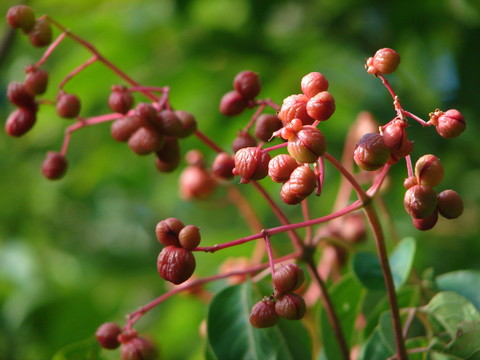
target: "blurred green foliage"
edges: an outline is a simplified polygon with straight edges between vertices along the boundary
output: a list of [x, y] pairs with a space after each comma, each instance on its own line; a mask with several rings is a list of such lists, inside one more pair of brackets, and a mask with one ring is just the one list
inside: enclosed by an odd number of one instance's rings
[[[431, 266], [435, 274], [457, 269], [480, 269], [480, 251], [478, 223], [480, 198], [480, 143], [477, 139], [480, 110], [477, 82], [480, 78], [480, 4], [475, 0], [380, 1], [326, 0], [319, 1], [267, 0], [83, 0], [68, 2], [53, 0], [29, 1], [37, 15], [46, 13], [82, 37], [95, 44], [99, 51], [143, 85], [170, 86], [172, 106], [194, 113], [202, 130], [226, 149], [249, 117], [249, 113], [230, 120], [218, 113], [220, 97], [230, 89], [234, 75], [245, 68], [259, 73], [263, 86], [262, 95], [279, 103], [288, 95], [300, 92], [300, 77], [311, 71], [320, 71], [327, 77], [338, 108], [335, 115], [321, 127], [328, 140], [328, 151], [338, 157], [341, 153], [346, 129], [360, 110], [370, 109], [381, 124], [394, 117], [390, 96], [378, 80], [367, 74], [362, 65], [380, 47], [394, 47], [403, 59], [397, 72], [389, 77], [405, 109], [425, 118], [435, 109], [459, 108], [467, 119], [467, 130], [459, 139], [444, 140], [431, 128], [423, 129], [416, 123], [408, 131], [415, 144], [414, 159], [428, 152], [439, 156], [447, 172], [440, 189], [453, 188], [463, 196], [466, 208], [462, 218], [452, 221], [441, 220], [435, 228], [425, 234], [415, 230], [402, 206], [405, 166], [399, 163], [392, 171], [390, 192], [384, 195], [399, 235], [418, 238], [418, 248], [414, 266], [420, 273]], [[74, 133], [68, 155], [70, 166], [67, 176], [59, 182], [50, 182], [41, 177], [40, 165], [47, 150], [59, 150], [67, 122], [58, 118], [52, 108], [42, 107], [37, 124], [31, 132], [18, 140], [0, 135], [0, 359], [48, 359], [66, 345], [92, 338], [95, 329], [104, 321], [124, 322], [124, 316], [164, 292], [166, 286], [156, 273], [155, 262], [160, 247], [153, 233], [156, 222], [172, 215], [201, 228], [204, 245], [224, 242], [250, 233], [235, 208], [225, 201], [226, 191], [219, 189], [211, 203], [184, 203], [178, 197], [176, 183], [180, 170], [167, 175], [156, 172], [153, 157], [139, 157], [110, 138], [108, 125], [101, 125]], [[207, 307], [186, 296], [176, 296], [138, 322], [138, 329], [154, 337], [166, 359], [203, 359], [203, 345], [197, 333]], [[81, 96], [84, 116], [106, 113], [109, 88], [119, 81], [107, 68], [95, 63], [65, 88]], [[4, 94], [9, 81], [23, 81], [23, 67], [38, 60], [43, 51], [31, 47], [19, 31], [0, 60], [0, 117], [5, 120], [12, 109]], [[85, 50], [67, 38], [45, 65], [54, 85], [90, 56]], [[212, 274], [224, 257], [249, 253], [250, 244], [224, 253], [196, 255], [198, 276]], [[313, 214], [320, 216], [330, 211], [338, 185], [338, 175], [329, 167], [323, 197], [312, 201]], [[275, 218], [251, 188], [242, 187], [266, 227], [277, 225]], [[181, 142], [182, 151], [206, 147], [193, 137]], [[16, 2], [9, 0], [0, 3], [0, 15]], [[285, 211], [298, 220], [298, 209], [284, 206]], [[5, 39], [9, 30], [2, 19], [1, 35]], [[279, 192], [278, 184], [265, 184], [272, 193]], [[56, 88], [52, 85], [45, 97], [54, 98]], [[208, 161], [213, 161], [213, 153], [206, 152]]]

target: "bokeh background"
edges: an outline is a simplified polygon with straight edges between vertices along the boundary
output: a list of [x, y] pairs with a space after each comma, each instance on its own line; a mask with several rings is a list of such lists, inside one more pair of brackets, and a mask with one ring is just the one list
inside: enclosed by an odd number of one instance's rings
[[[415, 230], [402, 204], [406, 171], [403, 162], [393, 167], [390, 191], [384, 195], [399, 237], [412, 236], [419, 240], [415, 266], [419, 275], [429, 268], [435, 275], [458, 269], [480, 269], [479, 219], [480, 179], [479, 105], [480, 55], [480, 6], [477, 0], [380, 1], [348, 0], [292, 1], [274, 0], [81, 0], [77, 1], [41, 0], [29, 2], [38, 16], [46, 13], [97, 47], [107, 57], [143, 85], [170, 86], [172, 106], [194, 113], [201, 130], [227, 149], [239, 129], [250, 119], [251, 111], [233, 119], [222, 116], [217, 109], [222, 95], [231, 89], [233, 76], [245, 68], [259, 73], [263, 86], [262, 95], [280, 104], [285, 96], [300, 92], [300, 77], [311, 71], [321, 71], [328, 79], [338, 110], [322, 127], [331, 154], [341, 156], [345, 131], [361, 110], [370, 110], [381, 124], [394, 117], [390, 96], [378, 79], [368, 75], [362, 65], [379, 47], [394, 47], [403, 58], [397, 72], [389, 78], [400, 97], [404, 108], [426, 119], [430, 111], [455, 107], [465, 115], [468, 130], [458, 138], [448, 141], [438, 136], [434, 129], [412, 124], [408, 135], [415, 141], [414, 160], [427, 152], [439, 156], [447, 172], [439, 190], [453, 188], [463, 196], [466, 210], [462, 218], [452, 221], [441, 220], [433, 230], [423, 233]], [[160, 248], [154, 234], [155, 223], [171, 215], [201, 228], [204, 245], [229, 241], [250, 233], [234, 206], [226, 200], [226, 189], [218, 189], [211, 202], [184, 202], [178, 196], [177, 179], [183, 165], [172, 174], [158, 174], [152, 157], [137, 157], [124, 145], [111, 140], [107, 123], [74, 133], [68, 155], [70, 167], [64, 180], [48, 182], [39, 171], [47, 150], [59, 150], [68, 121], [57, 118], [53, 108], [42, 107], [37, 124], [30, 133], [16, 140], [0, 133], [0, 359], [49, 359], [66, 349], [91, 343], [95, 329], [106, 320], [123, 323], [125, 315], [164, 292], [166, 287], [156, 272], [155, 261]], [[205, 350], [198, 331], [207, 306], [186, 296], [177, 296], [145, 316], [138, 324], [139, 330], [153, 336], [165, 359], [201, 359]], [[0, 117], [4, 122], [12, 108], [5, 96], [9, 81], [23, 81], [25, 66], [38, 60], [43, 50], [32, 48], [25, 37], [17, 31], [0, 56]], [[65, 90], [77, 93], [82, 100], [84, 116], [106, 113], [109, 88], [120, 81], [106, 67], [96, 63], [68, 84]], [[91, 55], [67, 38], [44, 66], [50, 73], [50, 88], [45, 98], [54, 98], [56, 84]], [[198, 276], [213, 274], [225, 257], [250, 253], [251, 244], [222, 253], [196, 255]], [[330, 169], [322, 197], [311, 202], [313, 213], [319, 216], [329, 213], [338, 187], [338, 175]], [[242, 187], [265, 226], [276, 226], [275, 218], [251, 188]], [[182, 151], [205, 147], [194, 137], [181, 141]], [[10, 32], [2, 14], [0, 22], [0, 38], [5, 42]], [[7, 0], [0, 3], [0, 15], [17, 2]], [[300, 219], [298, 209], [282, 206], [295, 219]], [[280, 187], [263, 181], [274, 195]], [[206, 152], [207, 161], [212, 162], [214, 154]], [[101, 356], [117, 358], [118, 352]]]

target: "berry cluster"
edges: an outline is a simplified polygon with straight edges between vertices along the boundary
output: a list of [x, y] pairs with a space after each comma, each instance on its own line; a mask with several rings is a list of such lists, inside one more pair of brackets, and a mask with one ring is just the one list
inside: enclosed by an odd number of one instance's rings
[[52, 30], [48, 21], [43, 17], [36, 19], [34, 12], [29, 6], [23, 5], [18, 5], [10, 8], [7, 13], [7, 21], [11, 27], [15, 28], [22, 29], [23, 33], [29, 36], [29, 39], [32, 45], [36, 47], [43, 47], [49, 45], [52, 40]]
[[250, 71], [243, 71], [236, 76], [233, 83], [233, 90], [225, 94], [222, 98], [220, 104], [220, 112], [227, 116], [233, 116], [241, 114], [246, 108], [255, 106], [254, 98], [261, 92], [261, 84], [257, 74]]

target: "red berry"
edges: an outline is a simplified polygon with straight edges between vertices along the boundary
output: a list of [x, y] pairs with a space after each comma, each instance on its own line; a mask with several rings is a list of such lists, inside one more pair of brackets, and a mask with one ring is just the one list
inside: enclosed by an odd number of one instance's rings
[[465, 118], [463, 116], [457, 109], [452, 109], [447, 111], [442, 115], [438, 116], [438, 122], [436, 125], [436, 129], [440, 136], [444, 138], [453, 138], [459, 136], [466, 128]]
[[52, 40], [52, 30], [50, 25], [48, 21], [44, 19], [40, 18], [35, 21], [34, 27], [29, 31], [29, 36], [30, 42], [33, 46], [38, 47], [42, 47], [46, 46], [50, 44]]
[[271, 299], [267, 297], [256, 303], [253, 307], [249, 318], [251, 325], [257, 328], [265, 328], [274, 326], [278, 321], [279, 317], [275, 310], [275, 302]]
[[173, 137], [166, 137], [163, 145], [160, 150], [156, 151], [156, 165], [157, 169], [161, 172], [171, 172], [177, 168], [180, 163], [181, 157], [179, 142], [177, 138]]
[[451, 190], [444, 190], [438, 194], [438, 205], [437, 203], [438, 210], [442, 216], [448, 219], [454, 219], [459, 217], [463, 212], [464, 207], [462, 198], [455, 191]]
[[180, 247], [171, 245], [165, 247], [160, 253], [157, 260], [157, 268], [159, 273], [162, 278], [176, 285], [180, 284], [189, 279], [195, 270], [196, 264], [194, 256], [191, 252]]
[[235, 167], [233, 171], [234, 175], [241, 175], [241, 183], [247, 183], [251, 180], [259, 180], [264, 178], [268, 173], [268, 164], [270, 160], [270, 155], [264, 150], [257, 147], [246, 147], [248, 148], [243, 148], [236, 152], [234, 157], [235, 163]]
[[26, 68], [25, 89], [33, 95], [40, 95], [46, 92], [48, 82], [48, 74], [45, 70], [39, 69], [32, 65], [31, 65]]
[[118, 340], [118, 336], [123, 332], [119, 325], [113, 322], [108, 322], [101, 325], [97, 330], [95, 334], [97, 340], [103, 348], [108, 349], [115, 349], [120, 346], [120, 342]]
[[27, 33], [32, 30], [35, 24], [35, 15], [31, 7], [24, 5], [16, 5], [18, 6], [13, 6], [8, 10], [6, 18], [10, 26], [14, 28], [20, 28]]
[[390, 149], [386, 146], [382, 135], [375, 133], [367, 133], [361, 138], [354, 151], [354, 160], [358, 167], [364, 170], [369, 171], [377, 170], [386, 164], [390, 156]]
[[232, 156], [227, 153], [224, 152], [217, 154], [217, 155], [212, 165], [212, 174], [217, 177], [226, 180], [230, 179], [234, 177], [233, 170], [235, 166], [235, 162]]
[[178, 247], [180, 244], [178, 238], [180, 231], [184, 228], [184, 224], [176, 218], [168, 218], [161, 221], [156, 225], [156, 234], [158, 241], [162, 244], [166, 246], [173, 245]]
[[165, 137], [158, 132], [153, 126], [142, 126], [133, 133], [128, 140], [128, 145], [136, 154], [140, 155], [144, 155], [161, 150], [165, 143]]
[[318, 72], [311, 72], [303, 77], [301, 81], [301, 87], [302, 91], [307, 97], [312, 98], [317, 94], [328, 89], [329, 84], [327, 80], [324, 75]]
[[239, 114], [243, 112], [247, 108], [248, 102], [239, 92], [235, 91], [230, 91], [223, 96], [221, 100], [219, 109], [222, 114], [226, 116], [234, 116]]
[[406, 121], [400, 120], [396, 120], [387, 126], [386, 126], [382, 133], [385, 144], [390, 150], [392, 155], [397, 158], [402, 158], [408, 155], [412, 152], [413, 148], [413, 142], [409, 141], [405, 129], [407, 125]]
[[279, 112], [278, 116], [282, 121], [284, 125], [289, 124], [292, 120], [297, 118], [301, 120], [302, 124], [306, 125], [310, 125], [315, 121], [308, 115], [307, 111], [306, 106], [309, 99], [306, 95], [302, 94], [288, 96], [288, 97], [283, 100], [283, 103]]
[[81, 103], [79, 98], [75, 94], [60, 93], [57, 99], [56, 109], [57, 113], [60, 117], [67, 118], [74, 118], [78, 116], [80, 112], [81, 107]]
[[287, 319], [292, 320], [300, 320], [305, 315], [306, 311], [306, 305], [304, 299], [300, 295], [293, 293], [286, 293], [278, 298], [275, 304], [275, 310], [277, 314]]
[[149, 103], [139, 103], [135, 108], [135, 114], [137, 118], [139, 123], [143, 125], [141, 126], [149, 125], [157, 127], [158, 125], [157, 111], [153, 105]]
[[187, 250], [191, 251], [195, 249], [199, 244], [201, 240], [201, 238], [199, 228], [193, 225], [187, 225], [179, 232], [178, 237], [179, 242], [181, 247]]
[[335, 110], [335, 102], [333, 97], [330, 93], [326, 91], [322, 91], [317, 94], [313, 97], [309, 99], [306, 105], [306, 109], [309, 116], [314, 119], [320, 121], [324, 121], [330, 118], [333, 114]]
[[45, 177], [51, 180], [61, 179], [65, 174], [68, 166], [67, 160], [66, 160], [65, 156], [60, 153], [56, 152], [48, 152], [45, 160], [42, 165], [42, 172]]
[[176, 110], [175, 113], [176, 116], [179, 120], [182, 125], [182, 132], [177, 136], [183, 138], [189, 136], [195, 132], [197, 128], [197, 123], [195, 117], [190, 113], [186, 111], [182, 110]]
[[268, 114], [261, 114], [256, 121], [254, 133], [257, 138], [265, 142], [269, 142], [274, 132], [282, 128], [282, 124], [280, 120], [277, 116]]
[[425, 155], [418, 159], [415, 165], [415, 174], [418, 184], [427, 185], [433, 187], [441, 183], [444, 176], [444, 170], [442, 165], [439, 159], [433, 155], [429, 154]]
[[181, 198], [186, 200], [197, 199], [204, 199], [212, 194], [216, 187], [216, 182], [214, 178], [204, 169], [198, 166], [187, 166], [182, 172], [179, 179], [179, 191]]
[[280, 194], [283, 201], [287, 204], [291, 205], [298, 204], [307, 197], [313, 192], [317, 185], [317, 179], [315, 173], [309, 167], [305, 166], [298, 166], [292, 173], [290, 177], [289, 181], [283, 184]]
[[149, 341], [144, 338], [140, 337], [133, 337], [127, 341], [122, 344], [121, 352], [121, 356], [122, 360], [153, 360], [157, 359], [157, 351], [154, 347]]
[[430, 230], [434, 227], [438, 220], [438, 211], [434, 210], [430, 215], [425, 218], [421, 219], [412, 218], [413, 225], [419, 230], [424, 231]]
[[174, 111], [170, 110], [162, 110], [157, 117], [157, 122], [158, 126], [157, 126], [161, 133], [167, 136], [174, 136], [176, 137], [182, 135], [183, 131], [183, 126], [181, 122]]
[[5, 126], [5, 130], [9, 136], [13, 136], [18, 137], [23, 135], [29, 131], [34, 125], [36, 121], [36, 111], [29, 108], [20, 107], [11, 113], [7, 119]]
[[268, 174], [274, 182], [282, 183], [289, 180], [292, 173], [299, 165], [296, 160], [287, 154], [280, 154], [271, 159], [268, 165]]
[[240, 130], [237, 135], [232, 144], [232, 149], [234, 154], [235, 153], [239, 150], [243, 148], [250, 147], [255, 147], [257, 144], [257, 140], [251, 135], [247, 132], [243, 130]]
[[132, 94], [128, 90], [125, 86], [117, 85], [112, 87], [112, 91], [110, 95], [108, 100], [108, 104], [111, 110], [118, 113], [126, 114], [132, 107], [134, 102], [134, 98]]
[[373, 57], [373, 61], [372, 64], [375, 69], [379, 72], [383, 74], [390, 74], [396, 70], [400, 62], [400, 57], [398, 53], [394, 50], [389, 48], [384, 48], [378, 50]]
[[296, 290], [302, 285], [305, 279], [305, 275], [303, 271], [297, 264], [293, 263], [289, 263], [276, 270], [272, 277], [273, 283], [278, 294], [282, 294]]
[[404, 197], [404, 207], [408, 214], [414, 218], [419, 219], [423, 219], [429, 216], [436, 209], [437, 205], [437, 196], [434, 190], [430, 186], [422, 185], [414, 185], [407, 190]]
[[320, 156], [322, 156], [326, 149], [326, 141], [324, 135], [316, 127], [310, 126], [303, 126], [302, 130], [289, 139], [287, 147], [289, 153], [296, 161], [303, 163], [313, 163], [317, 161]]
[[233, 85], [234, 89], [246, 99], [249, 100], [253, 99], [260, 93], [261, 89], [261, 84], [258, 77], [258, 74], [254, 73], [250, 71], [242, 71], [235, 77]]
[[36, 105], [35, 102], [34, 97], [27, 89], [23, 83], [17, 82], [12, 82], [8, 84], [7, 92], [7, 96], [10, 102], [15, 105], [19, 107], [23, 107], [32, 109], [36, 109]]
[[116, 141], [121, 142], [127, 142], [131, 136], [139, 127], [139, 122], [132, 116], [126, 116], [116, 120], [111, 124], [111, 135]]

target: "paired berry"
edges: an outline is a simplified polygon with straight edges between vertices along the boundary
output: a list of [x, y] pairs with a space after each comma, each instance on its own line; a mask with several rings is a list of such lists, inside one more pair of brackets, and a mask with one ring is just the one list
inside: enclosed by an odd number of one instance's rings
[[176, 218], [168, 218], [161, 221], [156, 225], [156, 234], [158, 241], [162, 244], [166, 246], [172, 245], [176, 246], [180, 246], [179, 235], [180, 231], [184, 228], [184, 224]]
[[272, 280], [277, 294], [282, 294], [294, 291], [298, 289], [303, 283], [305, 279], [305, 275], [303, 271], [297, 264], [293, 263], [289, 263], [282, 266], [273, 273]]
[[303, 126], [302, 130], [301, 130], [289, 139], [287, 147], [289, 153], [296, 161], [303, 163], [313, 163], [317, 161], [320, 156], [322, 156], [326, 149], [326, 141], [322, 132], [315, 127], [306, 125], [308, 126]]
[[136, 120], [134, 116], [126, 116], [116, 120], [112, 122], [110, 130], [111, 130], [111, 135], [116, 141], [121, 142], [127, 142], [131, 136], [139, 127], [138, 121]]
[[18, 6], [13, 6], [8, 10], [6, 18], [10, 26], [14, 28], [20, 28], [26, 33], [30, 32], [33, 28], [35, 24], [35, 16], [34, 12], [31, 7], [24, 5], [16, 5]]
[[404, 203], [405, 209], [409, 215], [413, 218], [418, 219], [424, 219], [430, 215], [436, 209], [437, 205], [437, 196], [434, 190], [430, 186], [424, 185], [414, 185], [407, 190], [404, 197]]
[[458, 194], [458, 193], [453, 190], [444, 190], [438, 194], [437, 199], [438, 197], [438, 203], [437, 205], [439, 213], [444, 217], [448, 219], [454, 219], [459, 217], [463, 212], [464, 207], [462, 198]]
[[51, 180], [56, 180], [61, 178], [65, 175], [68, 165], [67, 161], [64, 155], [60, 153], [56, 152], [51, 152], [51, 151], [47, 153], [46, 159], [43, 162], [41, 170], [43, 175], [47, 178]]
[[108, 104], [111, 110], [118, 113], [125, 114], [132, 108], [134, 101], [133, 95], [131, 94], [125, 86], [117, 85], [112, 86], [112, 91], [110, 95], [108, 100]]
[[268, 165], [268, 174], [272, 180], [279, 183], [283, 183], [289, 180], [292, 173], [299, 165], [294, 158], [287, 154], [280, 154], [271, 159]]
[[438, 220], [438, 212], [436, 208], [431, 214], [426, 217], [421, 219], [413, 218], [412, 217], [412, 222], [413, 224], [418, 230], [425, 231], [432, 229], [434, 227]]
[[120, 342], [117, 337], [122, 333], [121, 327], [117, 324], [113, 322], [108, 322], [101, 325], [97, 330], [95, 334], [96, 339], [103, 348], [112, 350], [117, 348], [120, 346]]
[[73, 94], [69, 94], [62, 92], [57, 96], [56, 112], [61, 117], [71, 119], [69, 118], [74, 118], [78, 116], [81, 108], [81, 104], [80, 100], [77, 96]]
[[200, 231], [199, 233], [199, 228], [193, 225], [188, 225], [181, 229], [178, 235], [178, 240], [181, 247], [189, 251], [194, 250], [199, 244], [201, 240]]
[[33, 46], [38, 47], [44, 47], [50, 44], [52, 40], [52, 31], [51, 27], [49, 23], [46, 19], [40, 18], [35, 21], [34, 27], [28, 32], [30, 42]]
[[133, 133], [128, 140], [128, 145], [136, 154], [140, 155], [144, 155], [161, 150], [165, 143], [165, 137], [158, 132], [153, 126], [142, 126]]
[[235, 153], [239, 150], [243, 148], [251, 147], [255, 147], [257, 144], [257, 140], [251, 135], [246, 131], [242, 130], [239, 130], [237, 136], [232, 143], [232, 147], [233, 153]]
[[177, 138], [173, 137], [165, 137], [164, 143], [161, 149], [156, 152], [156, 157], [155, 161], [157, 169], [161, 172], [166, 172], [166, 173], [174, 171], [180, 163], [181, 159], [181, 155], [179, 142]]
[[299, 203], [311, 194], [315, 189], [317, 185], [317, 178], [314, 172], [310, 167], [306, 166], [299, 166], [294, 169], [290, 176], [289, 180], [283, 184], [280, 194], [281, 198], [286, 204], [290, 205], [294, 205]]
[[25, 84], [24, 82], [25, 88], [30, 94], [35, 95], [40, 95], [46, 92], [47, 87], [48, 83], [48, 74], [45, 70], [39, 69], [32, 65], [28, 65], [25, 71], [26, 73]]
[[382, 135], [375, 133], [366, 133], [360, 140], [356, 146], [354, 152], [354, 160], [358, 167], [364, 170], [369, 171], [377, 170], [386, 164], [390, 156], [390, 151], [383, 139]]
[[408, 155], [412, 152], [413, 148], [413, 142], [409, 141], [407, 137], [407, 134], [405, 129], [407, 125], [406, 121], [402, 120], [396, 119], [385, 127], [382, 133], [385, 144], [389, 149], [392, 155], [396, 158], [402, 158]]
[[306, 105], [307, 114], [312, 118], [319, 121], [324, 121], [329, 119], [333, 114], [335, 110], [335, 102], [333, 96], [327, 91], [322, 91], [317, 94], [309, 99]]
[[277, 300], [275, 304], [275, 310], [278, 315], [287, 319], [292, 320], [299, 320], [303, 318], [306, 312], [306, 305], [304, 299], [299, 295], [295, 293], [287, 293], [280, 296]]
[[418, 184], [433, 187], [441, 183], [444, 176], [444, 170], [442, 165], [439, 159], [433, 155], [429, 154], [425, 155], [418, 159], [415, 165], [415, 174]]
[[186, 111], [182, 110], [177, 110], [174, 112], [181, 125], [181, 131], [178, 135], [178, 137], [182, 138], [187, 137], [194, 133], [197, 129], [197, 123], [195, 117], [190, 113]]
[[157, 268], [159, 273], [162, 278], [176, 285], [180, 284], [189, 279], [195, 270], [196, 264], [195, 259], [192, 253], [184, 248], [170, 245], [162, 249], [157, 260]]
[[173, 136], [177, 137], [183, 134], [183, 126], [181, 122], [174, 111], [170, 110], [163, 110], [158, 113], [156, 122], [156, 126], [163, 135], [169, 136]]
[[278, 117], [274, 115], [266, 114], [261, 114], [256, 121], [254, 133], [257, 138], [265, 142], [269, 142], [272, 137], [274, 132], [282, 128], [282, 123]]
[[378, 73], [385, 74], [389, 74], [394, 72], [397, 68], [400, 62], [400, 57], [398, 53], [394, 50], [389, 48], [382, 48], [377, 51], [374, 56], [368, 59], [366, 66], [368, 73], [377, 75]]
[[13, 82], [9, 83], [7, 90], [7, 96], [10, 102], [15, 105], [19, 107], [23, 107], [31, 109], [36, 109], [36, 105], [35, 102], [34, 97], [26, 88], [25, 84], [18, 82]]
[[236, 152], [234, 157], [235, 163], [235, 167], [232, 174], [241, 176], [241, 183], [247, 183], [252, 180], [260, 180], [267, 176], [268, 172], [268, 164], [271, 159], [269, 153], [262, 149], [257, 147], [247, 147]]
[[313, 97], [319, 93], [327, 90], [329, 85], [328, 81], [322, 73], [316, 72], [311, 72], [303, 77], [301, 81], [301, 88], [303, 93], [309, 98]]
[[220, 107], [219, 109], [222, 114], [226, 116], [233, 116], [238, 115], [244, 111], [247, 108], [248, 102], [240, 93], [234, 90], [226, 93], [222, 98], [220, 103]]
[[279, 317], [275, 310], [275, 303], [273, 299], [266, 296], [265, 298], [256, 303], [251, 310], [249, 320], [252, 326], [256, 328], [265, 328], [274, 326], [278, 321]]
[[34, 125], [36, 121], [36, 111], [29, 108], [20, 107], [12, 112], [7, 119], [5, 125], [5, 129], [6, 133], [10, 136], [18, 137], [23, 135], [29, 131]]
[[254, 73], [251, 71], [241, 71], [234, 79], [233, 86], [236, 91], [244, 98], [248, 100], [252, 100], [260, 93], [261, 89], [261, 84], [259, 79], [258, 74]]
[[309, 99], [310, 98], [303, 94], [299, 94], [295, 95], [291, 95], [284, 99], [280, 110], [278, 116], [285, 126], [286, 125], [293, 121], [291, 120], [297, 119], [301, 120], [302, 124], [307, 125], [312, 125], [315, 120], [308, 115], [306, 107]]

